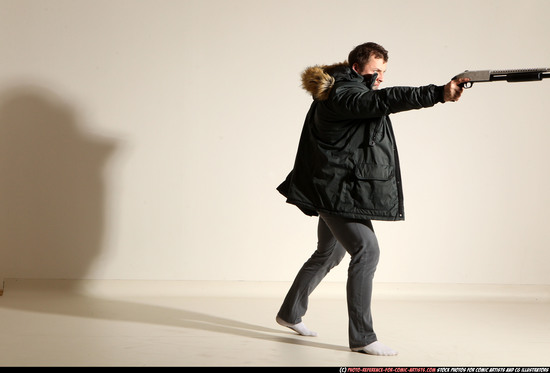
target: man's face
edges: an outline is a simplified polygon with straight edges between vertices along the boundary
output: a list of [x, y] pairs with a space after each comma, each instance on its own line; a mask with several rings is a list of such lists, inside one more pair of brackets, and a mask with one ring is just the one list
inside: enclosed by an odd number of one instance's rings
[[377, 78], [373, 85], [372, 89], [378, 89], [380, 85], [384, 79], [384, 74], [387, 68], [387, 62], [384, 61], [383, 58], [378, 58], [371, 56], [368, 61], [364, 66], [363, 69], [359, 69], [358, 63], [353, 65], [353, 69], [367, 80], [371, 78], [374, 73], [378, 74]]

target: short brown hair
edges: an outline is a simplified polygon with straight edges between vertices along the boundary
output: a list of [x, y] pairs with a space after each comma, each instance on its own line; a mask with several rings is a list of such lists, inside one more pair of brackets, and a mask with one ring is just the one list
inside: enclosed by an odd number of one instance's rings
[[388, 51], [378, 44], [372, 42], [368, 42], [357, 46], [349, 53], [348, 60], [349, 65], [352, 66], [357, 63], [360, 69], [362, 69], [372, 55], [376, 58], [383, 58], [384, 62], [388, 62]]

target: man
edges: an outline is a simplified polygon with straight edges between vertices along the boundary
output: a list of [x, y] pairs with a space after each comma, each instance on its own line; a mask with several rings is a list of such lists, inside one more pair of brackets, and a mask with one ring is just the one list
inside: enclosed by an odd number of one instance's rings
[[379, 257], [379, 249], [371, 220], [404, 220], [404, 215], [400, 168], [395, 139], [389, 114], [410, 110], [431, 107], [438, 103], [459, 100], [463, 90], [461, 86], [467, 79], [452, 81], [443, 86], [378, 88], [384, 79], [389, 53], [377, 43], [364, 43], [351, 51], [346, 62], [329, 66], [317, 66], [306, 69], [302, 75], [303, 86], [314, 98], [305, 120], [293, 169], [285, 181], [276, 189], [287, 198], [287, 202], [295, 205], [308, 216], [319, 216], [317, 249], [299, 271], [277, 315], [278, 323], [306, 336], [317, 336], [301, 321], [307, 310], [308, 297], [328, 272], [342, 260], [346, 252], [351, 255], [346, 286], [349, 322], [349, 345], [351, 350], [376, 355], [397, 355], [396, 351], [378, 341], [373, 326], [371, 311], [372, 282]]

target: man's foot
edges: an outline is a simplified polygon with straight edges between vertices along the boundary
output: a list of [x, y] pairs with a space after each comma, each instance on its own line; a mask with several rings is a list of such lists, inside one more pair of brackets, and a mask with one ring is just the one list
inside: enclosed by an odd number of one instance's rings
[[280, 325], [287, 327], [293, 330], [299, 334], [303, 336], [311, 336], [316, 337], [317, 333], [313, 331], [309, 330], [303, 322], [301, 322], [297, 324], [291, 324], [283, 320], [278, 316], [276, 318], [276, 322]]
[[394, 356], [398, 354], [398, 352], [387, 346], [377, 341], [363, 347], [357, 348], [353, 348], [352, 351], [365, 353], [367, 354], [381, 356]]

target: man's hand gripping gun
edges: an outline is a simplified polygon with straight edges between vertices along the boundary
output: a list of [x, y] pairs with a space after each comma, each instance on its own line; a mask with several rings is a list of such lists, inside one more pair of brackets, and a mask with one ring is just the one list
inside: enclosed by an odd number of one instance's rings
[[484, 82], [501, 81], [505, 80], [508, 82], [521, 82], [541, 80], [545, 78], [550, 78], [550, 68], [532, 68], [530, 69], [502, 70], [484, 70], [466, 71], [453, 77], [452, 80], [463, 78], [470, 78], [468, 82], [459, 84], [465, 88], [471, 88], [475, 82]]

